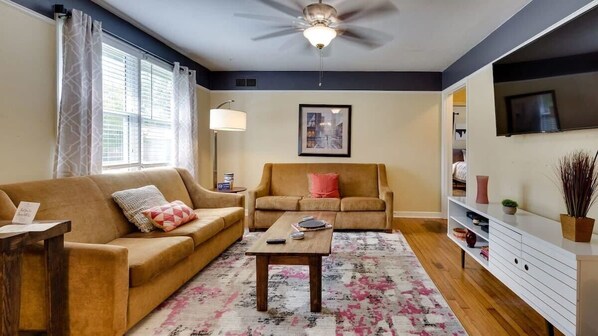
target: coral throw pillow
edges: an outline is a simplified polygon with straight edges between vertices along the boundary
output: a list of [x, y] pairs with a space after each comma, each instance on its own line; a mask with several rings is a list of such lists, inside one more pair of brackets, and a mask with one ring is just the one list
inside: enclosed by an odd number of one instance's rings
[[198, 217], [193, 210], [181, 201], [177, 200], [176, 201], [160, 206], [153, 207], [147, 210], [143, 211], [143, 214], [151, 221], [153, 225], [167, 232], [171, 231], [180, 226]]
[[311, 173], [308, 174], [309, 184], [309, 190], [311, 198], [340, 198], [339, 185], [339, 175], [335, 173], [317, 174]]

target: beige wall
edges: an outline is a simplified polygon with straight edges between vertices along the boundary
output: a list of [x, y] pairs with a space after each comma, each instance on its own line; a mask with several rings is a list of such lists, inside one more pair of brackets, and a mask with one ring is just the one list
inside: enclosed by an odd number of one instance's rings
[[201, 185], [208, 187], [212, 187], [212, 167], [211, 163], [212, 157], [212, 146], [211, 141], [212, 137], [209, 128], [210, 91], [202, 87], [198, 86], [197, 89], [197, 104], [199, 133], [198, 135], [199, 147], [198, 145], [199, 153], [199, 163], [197, 179]]
[[[468, 184], [472, 187], [468, 197], [475, 201], [475, 175], [489, 175], [489, 197], [491, 202], [498, 202], [505, 198], [513, 198], [520, 203], [521, 208], [540, 215], [557, 220], [559, 214], [566, 210], [555, 182], [554, 167], [559, 157], [573, 150], [584, 149], [594, 151], [598, 149], [598, 129], [565, 132], [552, 134], [517, 135], [508, 138], [496, 136], [494, 106], [492, 67], [488, 66], [468, 78]], [[589, 217], [598, 218], [598, 206], [594, 206]]]
[[38, 179], [45, 179], [51, 177], [55, 140], [56, 110], [55, 61], [55, 30], [53, 22], [33, 16], [0, 1], [0, 183], [5, 183]]
[[[220, 92], [212, 91], [210, 97], [212, 107], [229, 99], [236, 99], [232, 107], [248, 112], [247, 132], [219, 132], [219, 179], [226, 172], [234, 172], [237, 185], [255, 187], [259, 182], [264, 162], [379, 162], [387, 164], [388, 176], [392, 188], [395, 192], [395, 211], [422, 212], [439, 212], [440, 206], [440, 93], [376, 92], [304, 92], [267, 92], [263, 91], [241, 92]], [[308, 104], [352, 104], [352, 145], [350, 158], [298, 157], [297, 152], [298, 122], [298, 106], [303, 103]]]

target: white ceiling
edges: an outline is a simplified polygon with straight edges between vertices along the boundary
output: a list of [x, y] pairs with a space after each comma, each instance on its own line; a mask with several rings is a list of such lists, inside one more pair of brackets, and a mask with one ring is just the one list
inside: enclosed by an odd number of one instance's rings
[[[308, 43], [301, 33], [253, 42], [252, 38], [275, 31], [276, 23], [248, 19], [233, 15], [237, 13], [266, 15], [286, 18], [291, 22], [292, 18], [255, 0], [93, 0], [95, 2], [137, 26], [211, 70], [235, 71], [239, 70], [258, 71], [298, 71], [317, 70], [319, 63], [316, 51], [305, 47]], [[368, 50], [337, 38], [328, 46], [330, 55], [324, 58], [324, 69], [331, 71], [443, 71], [527, 4], [531, 0], [391, 0], [398, 9], [396, 14], [374, 19], [365, 18], [354, 22], [355, 25], [386, 32], [392, 36], [392, 40], [380, 48]], [[356, 0], [327, 0], [323, 1], [335, 6], [340, 14], [369, 2]], [[306, 6], [314, 0], [276, 0], [292, 7], [294, 1]]]

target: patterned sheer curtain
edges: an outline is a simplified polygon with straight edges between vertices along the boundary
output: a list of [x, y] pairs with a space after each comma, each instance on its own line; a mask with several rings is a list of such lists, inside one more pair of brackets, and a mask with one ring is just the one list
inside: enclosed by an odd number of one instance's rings
[[72, 9], [72, 14], [64, 23], [62, 39], [63, 60], [62, 85], [58, 121], [57, 144], [54, 167], [54, 177], [60, 177], [81, 176], [101, 173], [102, 167], [102, 129], [103, 125], [102, 104], [102, 29], [101, 22], [93, 21], [91, 17], [77, 10]]
[[172, 162], [175, 167], [179, 167], [187, 169], [194, 177], [197, 177], [198, 159], [198, 137], [196, 99], [196, 75], [195, 71], [191, 71], [186, 67], [181, 67], [178, 62], [174, 64], [173, 73], [173, 93], [174, 143], [173, 157]]

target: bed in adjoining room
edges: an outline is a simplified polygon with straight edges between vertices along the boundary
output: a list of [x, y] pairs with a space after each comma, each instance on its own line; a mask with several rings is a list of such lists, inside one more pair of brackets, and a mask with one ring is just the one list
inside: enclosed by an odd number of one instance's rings
[[466, 150], [462, 149], [453, 149], [452, 180], [453, 178], [453, 196], [465, 196], [466, 188], [467, 171], [466, 156]]

